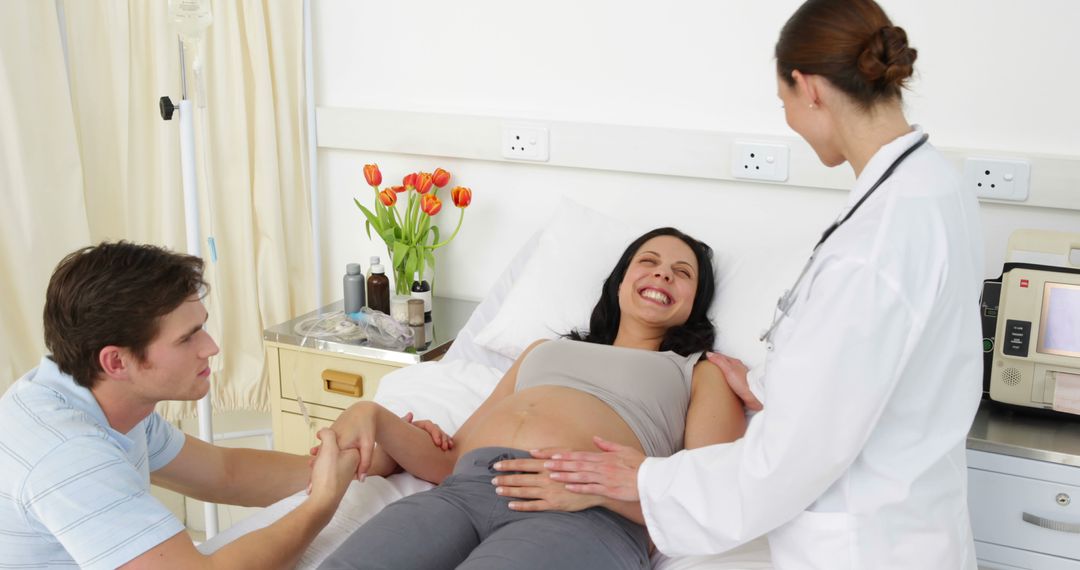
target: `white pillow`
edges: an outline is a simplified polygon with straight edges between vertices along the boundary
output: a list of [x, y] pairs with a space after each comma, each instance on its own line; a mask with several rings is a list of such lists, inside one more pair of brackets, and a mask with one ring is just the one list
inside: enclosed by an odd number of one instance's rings
[[564, 197], [554, 217], [540, 236], [535, 250], [510, 291], [497, 314], [475, 337], [475, 343], [510, 359], [515, 359], [531, 343], [540, 338], [554, 339], [575, 329], [586, 330], [593, 306], [599, 299], [603, 283], [629, 243], [647, 230], [612, 218]]
[[466, 324], [457, 334], [449, 350], [441, 360], [445, 362], [463, 360], [479, 363], [504, 372], [512, 366], [514, 359], [492, 351], [476, 343], [475, 338], [499, 312], [503, 303], [509, 294], [515, 282], [526, 266], [537, 246], [542, 231], [538, 230], [515, 255], [507, 267], [473, 312]]

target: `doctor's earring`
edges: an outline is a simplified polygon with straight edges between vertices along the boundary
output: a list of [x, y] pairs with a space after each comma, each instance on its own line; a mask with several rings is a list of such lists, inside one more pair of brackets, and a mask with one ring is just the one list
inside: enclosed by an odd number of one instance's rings
[[808, 107], [812, 110], [816, 108], [816, 105], [814, 103], [810, 103]]

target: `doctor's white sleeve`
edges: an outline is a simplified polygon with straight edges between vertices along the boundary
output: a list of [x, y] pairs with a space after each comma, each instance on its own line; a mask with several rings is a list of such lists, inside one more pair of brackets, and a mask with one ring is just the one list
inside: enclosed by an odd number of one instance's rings
[[642, 464], [638, 477], [641, 504], [651, 537], [661, 551], [672, 556], [724, 552], [785, 524], [817, 500], [853, 463], [873, 429], [894, 388], [924, 324], [913, 310], [899, 285], [870, 265], [854, 259], [831, 260], [815, 274], [797, 317], [788, 322], [765, 369], [765, 408], [752, 419], [744, 436], [735, 442], [682, 451], [668, 458], [649, 458]]

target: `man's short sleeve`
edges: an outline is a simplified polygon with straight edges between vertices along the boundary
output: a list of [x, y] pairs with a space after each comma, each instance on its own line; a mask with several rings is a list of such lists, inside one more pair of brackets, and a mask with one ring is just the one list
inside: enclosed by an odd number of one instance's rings
[[155, 471], [171, 462], [180, 452], [185, 442], [186, 435], [175, 426], [163, 419], [158, 413], [153, 412], [143, 422], [145, 429], [150, 472]]
[[183, 525], [170, 511], [149, 493], [149, 482], [139, 469], [128, 461], [121, 449], [105, 439], [87, 436], [70, 439], [59, 446], [38, 462], [28, 476], [19, 499], [32, 526], [56, 539], [81, 568], [114, 568], [124, 564], [184, 530]]

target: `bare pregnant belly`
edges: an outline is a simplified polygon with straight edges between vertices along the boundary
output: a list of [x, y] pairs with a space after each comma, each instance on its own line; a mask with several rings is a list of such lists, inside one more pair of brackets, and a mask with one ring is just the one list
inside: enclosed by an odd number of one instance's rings
[[493, 446], [509, 447], [527, 450], [558, 447], [580, 450], [597, 450], [591, 437], [596, 436], [642, 450], [641, 444], [626, 422], [611, 408], [600, 399], [575, 389], [556, 386], [536, 386], [516, 393], [504, 399], [484, 416], [476, 419], [478, 423], [467, 436], [467, 441], [455, 440], [456, 453], [462, 454], [472, 449]]

